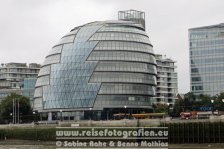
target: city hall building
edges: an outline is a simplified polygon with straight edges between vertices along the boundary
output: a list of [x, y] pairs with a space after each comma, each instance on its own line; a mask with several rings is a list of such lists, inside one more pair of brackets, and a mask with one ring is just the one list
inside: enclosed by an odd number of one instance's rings
[[119, 20], [111, 21], [99, 21], [93, 22], [76, 27], [67, 34], [61, 38], [59, 42], [55, 45], [46, 57], [38, 76], [35, 88], [34, 101], [34, 110], [43, 113], [48, 114], [48, 120], [64, 118], [62, 119], [66, 120], [95, 119], [113, 119], [115, 114], [121, 113], [132, 114], [152, 112], [152, 97], [155, 96], [157, 69], [156, 71], [156, 62], [155, 55], [153, 51], [153, 47], [145, 30], [145, 12], [132, 10], [120, 11], [118, 14]]

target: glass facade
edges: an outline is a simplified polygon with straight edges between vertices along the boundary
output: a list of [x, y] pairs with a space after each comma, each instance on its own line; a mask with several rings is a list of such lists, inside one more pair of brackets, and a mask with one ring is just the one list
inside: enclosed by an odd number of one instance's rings
[[77, 27], [72, 30], [66, 35], [55, 45], [47, 56], [41, 69], [37, 79], [34, 100], [34, 108], [40, 112], [55, 112], [64, 111], [63, 115], [69, 115], [76, 119], [85, 119], [85, 111], [89, 112], [90, 109], [96, 112], [98, 116], [103, 114], [103, 112], [106, 108], [112, 110], [118, 108], [124, 109], [124, 105], [130, 108], [143, 109], [151, 109], [151, 97], [155, 95], [156, 81], [156, 77], [157, 73], [156, 68], [156, 62], [151, 43], [143, 28], [135, 23], [128, 21], [104, 21], [102, 22], [94, 22]]
[[23, 82], [22, 95], [28, 97], [30, 100], [31, 107], [33, 107], [33, 101], [35, 86], [37, 78], [25, 78]]
[[189, 29], [189, 36], [190, 58], [190, 71], [191, 91], [196, 94], [205, 94], [210, 95], [212, 96], [224, 91], [224, 66], [223, 68], [224, 62], [224, 25], [223, 23], [221, 24], [215, 25], [196, 28]]

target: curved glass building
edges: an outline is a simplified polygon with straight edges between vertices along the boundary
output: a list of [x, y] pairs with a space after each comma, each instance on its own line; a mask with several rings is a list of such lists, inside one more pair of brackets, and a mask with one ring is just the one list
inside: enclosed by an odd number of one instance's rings
[[123, 113], [136, 113], [149, 112], [151, 109], [151, 97], [155, 95], [156, 79], [156, 61], [151, 42], [145, 32], [144, 13], [138, 11], [130, 10], [119, 12], [119, 21], [112, 21], [94, 22], [86, 24], [82, 26], [76, 27], [63, 37], [52, 49], [47, 56], [39, 73], [35, 88], [34, 103], [34, 110], [38, 110], [38, 112], [48, 113], [48, 120], [61, 118], [66, 119], [108, 119], [112, 118], [114, 114]]

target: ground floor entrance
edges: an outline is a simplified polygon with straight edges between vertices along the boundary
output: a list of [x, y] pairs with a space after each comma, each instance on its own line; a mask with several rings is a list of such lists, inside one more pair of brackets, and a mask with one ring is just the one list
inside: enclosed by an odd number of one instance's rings
[[[129, 108], [125, 107], [123, 108], [105, 108], [102, 110], [94, 110], [90, 108], [89, 110], [79, 111], [63, 111], [63, 110], [51, 112], [46, 112], [41, 115], [45, 117], [44, 119], [46, 119], [46, 116], [48, 121], [60, 120], [58, 121], [81, 120], [105, 120], [124, 119], [130, 119], [134, 118], [130, 116], [133, 114], [138, 114], [151, 113], [153, 112], [152, 108]], [[118, 116], [119, 115], [121, 116]]]

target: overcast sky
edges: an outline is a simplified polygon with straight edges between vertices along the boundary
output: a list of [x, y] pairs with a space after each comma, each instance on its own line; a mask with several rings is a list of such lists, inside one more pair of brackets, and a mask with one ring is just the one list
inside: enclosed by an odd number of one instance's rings
[[80, 25], [93, 21], [113, 20], [117, 20], [117, 12], [120, 10], [125, 10], [134, 9], [146, 12], [146, 26], [147, 32], [154, 47], [154, 52], [158, 54], [162, 54], [177, 61], [178, 83], [180, 93], [187, 93], [190, 89], [189, 80], [189, 60], [188, 37], [188, 28], [224, 23], [224, 0], [0, 0], [0, 63], [16, 62], [35, 63], [43, 63], [45, 57], [51, 48], [59, 39], [73, 28]]

